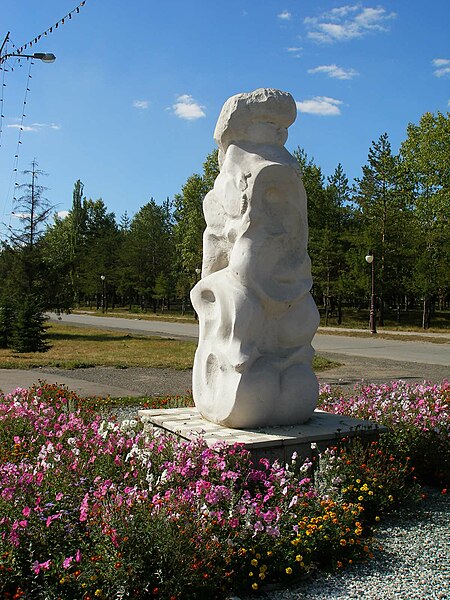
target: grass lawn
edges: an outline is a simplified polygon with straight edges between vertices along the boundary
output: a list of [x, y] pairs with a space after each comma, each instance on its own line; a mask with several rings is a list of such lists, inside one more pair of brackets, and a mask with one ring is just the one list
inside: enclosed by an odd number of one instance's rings
[[[113, 366], [119, 368], [137, 367], [150, 368], [171, 368], [179, 370], [191, 369], [197, 342], [144, 336], [93, 328], [75, 327], [58, 323], [49, 323], [47, 334], [51, 347], [46, 353], [16, 353], [9, 349], [0, 349], [0, 368], [14, 368], [18, 369], [49, 366], [70, 369], [100, 366]], [[317, 355], [314, 360], [313, 365], [315, 372], [340, 365]]]
[[122, 332], [107, 331], [102, 329], [74, 327], [57, 323], [49, 323], [47, 333], [51, 347], [46, 353], [16, 353], [9, 349], [0, 349], [0, 368], [26, 368], [51, 366], [71, 369], [78, 368], [100, 366], [114, 366], [118, 368], [136, 367], [157, 368], [172, 368], [182, 370], [191, 368], [196, 346], [195, 342], [126, 334]]

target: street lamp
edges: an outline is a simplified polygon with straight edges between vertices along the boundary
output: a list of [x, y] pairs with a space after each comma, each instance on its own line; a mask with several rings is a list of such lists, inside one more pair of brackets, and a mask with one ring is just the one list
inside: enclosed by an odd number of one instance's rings
[[377, 333], [376, 327], [375, 304], [375, 290], [374, 281], [375, 283], [374, 274], [374, 256], [372, 252], [369, 252], [365, 257], [366, 262], [371, 265], [371, 296], [370, 307], [369, 326], [371, 335]]
[[52, 53], [44, 53], [40, 52], [28, 55], [19, 53], [6, 53], [2, 55], [2, 51], [9, 37], [9, 31], [0, 48], [0, 65], [9, 58], [13, 57], [22, 58], [27, 58], [39, 60], [45, 63], [51, 63], [56, 60], [56, 56]]
[[100, 278], [102, 282], [102, 313], [105, 313], [105, 279], [106, 279], [105, 275], [101, 274]]
[[45, 63], [50, 63], [55, 62], [56, 56], [52, 53], [34, 53], [33, 55], [29, 55], [13, 53], [8, 53], [0, 57], [0, 64], [7, 60], [8, 58], [12, 57], [23, 58], [27, 58], [40, 60]]

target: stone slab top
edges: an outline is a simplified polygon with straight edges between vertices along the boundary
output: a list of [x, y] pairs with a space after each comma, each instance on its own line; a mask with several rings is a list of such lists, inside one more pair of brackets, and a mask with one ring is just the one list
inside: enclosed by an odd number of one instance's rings
[[139, 410], [138, 414], [140, 418], [156, 426], [187, 440], [191, 440], [202, 437], [210, 447], [218, 442], [236, 443], [243, 444], [248, 450], [257, 448], [306, 445], [353, 435], [364, 430], [381, 432], [385, 429], [372, 421], [358, 419], [315, 410], [311, 418], [305, 423], [297, 425], [281, 426], [271, 426], [255, 429], [231, 429], [208, 421], [203, 418], [195, 407]]

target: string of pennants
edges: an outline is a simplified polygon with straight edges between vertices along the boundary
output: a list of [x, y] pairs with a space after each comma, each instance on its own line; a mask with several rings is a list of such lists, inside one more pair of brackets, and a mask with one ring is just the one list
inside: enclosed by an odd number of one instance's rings
[[83, 0], [79, 5], [58, 21], [53, 25], [30, 41], [25, 44], [17, 49], [17, 55], [21, 53], [29, 47], [32, 48], [33, 44], [37, 44], [42, 37], [50, 34], [60, 26], [64, 25], [67, 20], [71, 20], [74, 14], [80, 14], [80, 9], [83, 8], [86, 3], [86, 0]]

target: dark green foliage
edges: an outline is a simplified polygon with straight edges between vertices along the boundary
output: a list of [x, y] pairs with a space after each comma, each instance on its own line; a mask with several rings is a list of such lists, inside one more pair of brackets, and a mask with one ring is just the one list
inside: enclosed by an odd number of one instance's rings
[[12, 349], [19, 353], [38, 352], [45, 352], [49, 347], [46, 338], [45, 316], [40, 303], [34, 296], [30, 295], [23, 299], [17, 308], [13, 328], [11, 345]]
[[12, 339], [14, 327], [14, 322], [15, 318], [13, 308], [11, 304], [5, 300], [0, 306], [0, 348], [6, 348], [10, 346]]
[[[328, 178], [303, 149], [297, 148], [293, 153], [299, 164], [308, 200], [309, 243], [313, 280], [312, 292], [326, 325], [348, 324], [347, 314], [357, 314], [359, 324], [368, 316], [371, 287], [371, 269], [364, 259], [369, 250], [374, 254], [375, 296], [378, 326], [385, 318], [410, 325], [437, 326], [437, 313], [445, 315], [450, 303], [450, 231], [448, 220], [450, 212], [450, 115], [425, 113], [418, 125], [410, 124], [398, 155], [393, 154], [387, 133], [372, 142], [361, 176], [351, 187], [340, 162]], [[17, 227], [0, 247], [0, 306], [8, 298], [13, 306], [20, 306], [20, 299], [31, 293], [40, 298], [44, 310], [66, 311], [82, 305], [107, 311], [118, 305], [136, 311], [167, 309], [177, 304], [177, 311], [193, 313], [188, 294], [199, 277], [202, 262], [204, 219], [203, 202], [219, 173], [218, 153], [215, 149], [206, 157], [201, 173], [191, 175], [174, 198], [160, 203], [152, 198], [133, 216], [124, 213], [119, 224], [101, 199], [93, 200], [83, 196], [84, 188], [80, 179], [74, 185], [71, 211], [66, 218], [58, 218], [44, 230], [49, 207], [42, 195], [44, 188], [36, 184], [41, 173], [33, 161], [32, 183], [24, 186], [26, 192], [17, 205]], [[423, 310], [422, 319], [417, 319], [417, 310]]]

